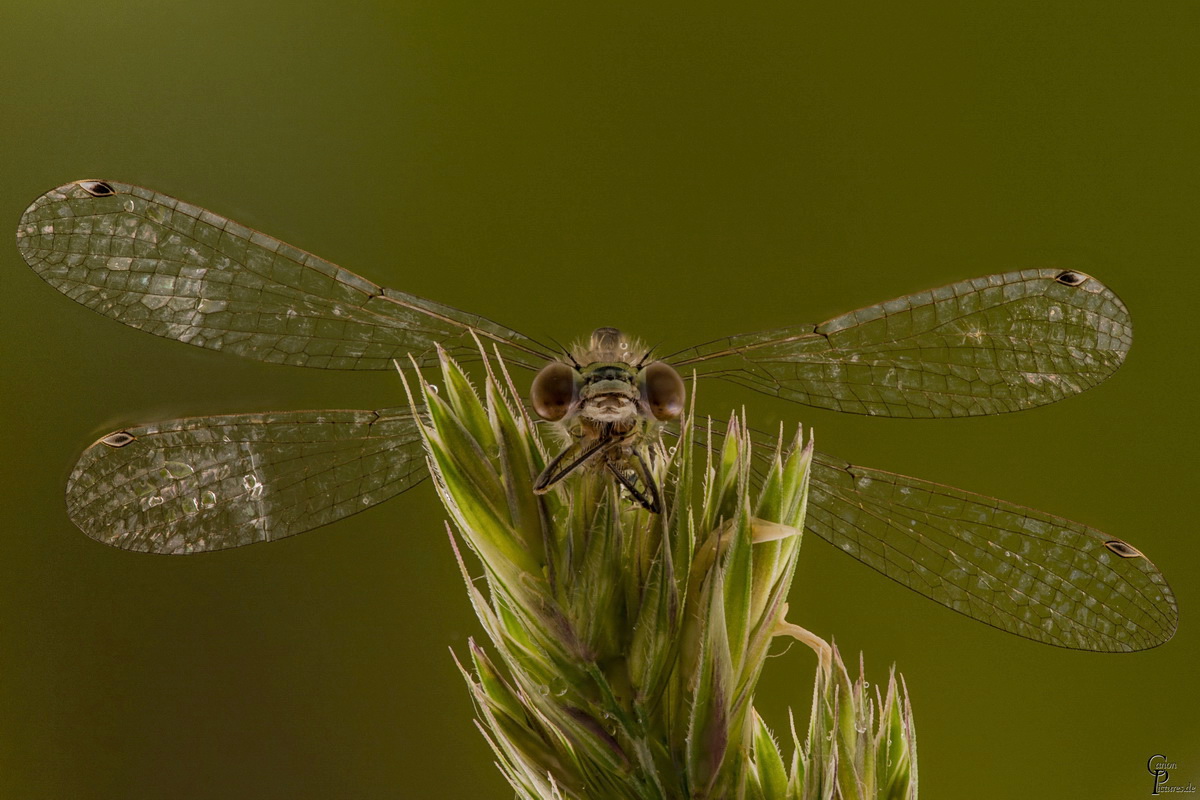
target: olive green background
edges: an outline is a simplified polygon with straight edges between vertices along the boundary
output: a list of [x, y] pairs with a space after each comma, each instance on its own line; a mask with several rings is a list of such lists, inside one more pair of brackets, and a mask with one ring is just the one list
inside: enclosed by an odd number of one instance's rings
[[[1148, 757], [1159, 752], [1178, 764], [1172, 783], [1200, 782], [1195, 422], [1200, 188], [1200, 7], [1193, 3], [961, 3], [936, 5], [767, 3], [736, 12], [717, 5], [462, 3], [246, 3], [78, 2], [6, 3], [0, 14], [0, 228], [11, 232], [31, 199], [68, 179], [107, 177], [145, 185], [225, 214], [392, 286], [498, 319], [540, 339], [572, 339], [601, 324], [617, 325], [670, 349], [737, 332], [808, 321], [962, 278], [1023, 267], [1060, 265], [1094, 273], [1124, 297], [1135, 319], [1135, 347], [1120, 374], [1099, 389], [1052, 407], [996, 418], [936, 422], [865, 419], [796, 407], [729, 387], [702, 387], [700, 407], [721, 415], [744, 402], [754, 425], [812, 424], [821, 449], [860, 463], [951, 483], [1082, 520], [1134, 542], [1164, 569], [1181, 602], [1181, 631], [1165, 648], [1132, 655], [1091, 655], [1029, 643], [946, 611], [813, 540], [805, 543], [791, 617], [864, 660], [873, 683], [895, 662], [914, 696], [923, 798], [1123, 798], [1149, 795]], [[0, 798], [509, 798], [473, 721], [470, 702], [449, 654], [478, 633], [445, 537], [442, 512], [428, 486], [337, 525], [272, 545], [189, 558], [133, 555], [88, 541], [65, 517], [61, 491], [76, 454], [99, 435], [131, 423], [178, 416], [255, 410], [400, 405], [397, 377], [265, 366], [167, 341], [115, 324], [59, 296], [23, 264], [10, 237], [0, 249], [4, 446], [0, 548]], [[795, 646], [769, 664], [758, 703], [782, 732], [789, 703], [804, 720], [811, 699], [812, 655]]]

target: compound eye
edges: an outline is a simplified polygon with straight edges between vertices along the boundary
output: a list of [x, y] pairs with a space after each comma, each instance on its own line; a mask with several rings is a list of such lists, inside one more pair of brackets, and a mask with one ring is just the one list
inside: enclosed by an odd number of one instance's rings
[[564, 363], [554, 362], [543, 367], [534, 379], [531, 389], [531, 400], [537, 414], [543, 419], [556, 422], [566, 416], [576, 398], [576, 370]]
[[668, 421], [677, 418], [683, 411], [686, 393], [684, 383], [678, 372], [665, 362], [656, 361], [645, 367], [641, 372], [642, 396], [652, 415], [659, 421]]

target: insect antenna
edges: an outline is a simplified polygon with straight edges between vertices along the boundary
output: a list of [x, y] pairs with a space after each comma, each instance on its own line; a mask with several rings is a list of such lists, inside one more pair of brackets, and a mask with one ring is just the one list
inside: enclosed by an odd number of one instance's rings
[[653, 345], [647, 349], [641, 358], [636, 362], [635, 367], [640, 368], [644, 366], [647, 361], [661, 345], [661, 341], [660, 343]]
[[582, 369], [582, 365], [580, 365], [571, 352], [569, 348], [561, 344], [558, 340], [551, 338], [551, 340], [559, 349], [564, 358], [570, 361], [571, 365], [577, 370]]

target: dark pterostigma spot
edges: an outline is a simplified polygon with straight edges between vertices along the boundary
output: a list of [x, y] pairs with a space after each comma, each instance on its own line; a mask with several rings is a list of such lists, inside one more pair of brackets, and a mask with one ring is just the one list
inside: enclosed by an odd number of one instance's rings
[[1071, 287], [1076, 287], [1082, 285], [1089, 277], [1085, 274], [1069, 270], [1061, 272], [1054, 277], [1056, 281], [1064, 285]]
[[1104, 543], [1107, 548], [1122, 558], [1133, 558], [1144, 557], [1142, 553], [1137, 549], [1125, 542], [1120, 540], [1111, 540]]
[[100, 441], [107, 446], [115, 449], [123, 447], [135, 441], [136, 437], [125, 431], [119, 431], [102, 438]]
[[90, 194], [96, 197], [106, 197], [115, 195], [117, 192], [111, 185], [102, 181], [90, 180], [78, 181], [78, 185]]

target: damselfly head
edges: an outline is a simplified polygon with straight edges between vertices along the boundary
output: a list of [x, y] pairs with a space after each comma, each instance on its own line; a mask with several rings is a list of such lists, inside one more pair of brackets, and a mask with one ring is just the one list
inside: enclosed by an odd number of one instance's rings
[[535, 378], [531, 390], [531, 400], [537, 414], [548, 421], [565, 421], [576, 416], [596, 422], [632, 426], [640, 417], [666, 421], [677, 418], [682, 411], [686, 394], [682, 379], [675, 369], [660, 360], [644, 364], [650, 353], [614, 327], [596, 328], [585, 347], [578, 347], [568, 356], [571, 362], [557, 361], [546, 365]]

